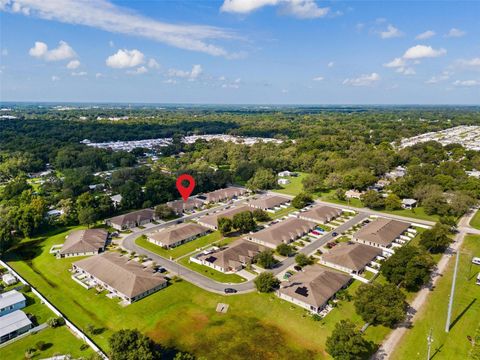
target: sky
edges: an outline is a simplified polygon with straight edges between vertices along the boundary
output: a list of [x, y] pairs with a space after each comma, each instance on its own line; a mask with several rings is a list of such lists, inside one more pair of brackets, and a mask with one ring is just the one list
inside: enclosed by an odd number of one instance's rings
[[258, 0], [130, 1], [87, 0], [0, 0], [0, 101], [168, 103], [255, 104], [480, 104], [480, 2], [426, 1], [382, 1]]

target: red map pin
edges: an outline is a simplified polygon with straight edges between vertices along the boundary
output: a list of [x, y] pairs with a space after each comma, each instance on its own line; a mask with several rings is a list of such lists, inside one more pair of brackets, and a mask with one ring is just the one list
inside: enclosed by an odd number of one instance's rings
[[[182, 174], [177, 178], [176, 182], [176, 186], [184, 201], [185, 203], [192, 192], [195, 186], [195, 182], [194, 178], [190, 175], [186, 174]], [[186, 181], [190, 184], [186, 188], [185, 185], [184, 187], [183, 182]]]

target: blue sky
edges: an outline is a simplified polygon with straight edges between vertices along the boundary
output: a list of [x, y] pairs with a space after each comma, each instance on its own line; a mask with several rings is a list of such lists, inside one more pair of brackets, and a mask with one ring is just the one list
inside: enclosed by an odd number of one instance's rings
[[165, 1], [49, 0], [0, 0], [0, 100], [9, 101], [146, 102], [170, 103], [275, 104], [480, 104], [480, 2], [414, 1], [403, 2], [284, 0]]

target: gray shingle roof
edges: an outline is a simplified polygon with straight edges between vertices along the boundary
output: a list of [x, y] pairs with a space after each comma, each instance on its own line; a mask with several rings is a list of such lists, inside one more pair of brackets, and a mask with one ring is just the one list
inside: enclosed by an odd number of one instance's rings
[[408, 223], [400, 221], [383, 218], [379, 218], [374, 221], [369, 223], [354, 234], [354, 238], [374, 243], [379, 245], [386, 246], [390, 245], [393, 241], [406, 231], [410, 226]]

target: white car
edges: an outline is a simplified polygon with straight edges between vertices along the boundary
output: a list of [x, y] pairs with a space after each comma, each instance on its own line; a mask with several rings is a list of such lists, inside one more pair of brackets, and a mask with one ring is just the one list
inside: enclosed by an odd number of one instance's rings
[[473, 257], [472, 262], [473, 263], [477, 265], [480, 265], [480, 257]]
[[480, 273], [479, 273], [476, 280], [476, 284], [479, 285], [480, 285]]

